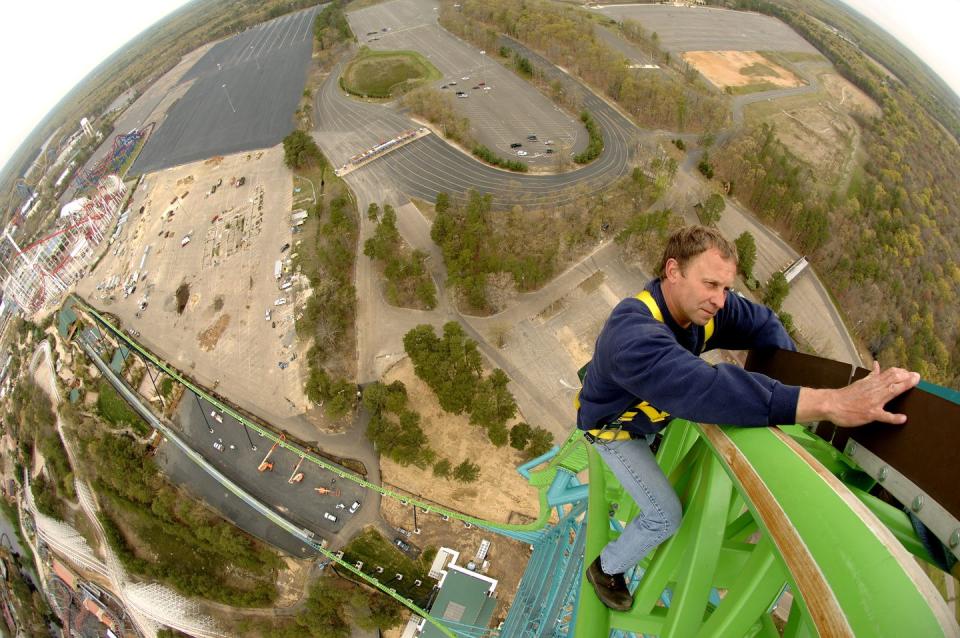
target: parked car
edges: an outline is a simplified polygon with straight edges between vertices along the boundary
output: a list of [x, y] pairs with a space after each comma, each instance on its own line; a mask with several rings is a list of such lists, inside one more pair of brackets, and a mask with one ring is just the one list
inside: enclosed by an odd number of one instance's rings
[[211, 410], [210, 416], [216, 420], [218, 422], [222, 424], [223, 423], [223, 419], [222, 415], [213, 410], [212, 412]]
[[290, 244], [288, 243], [286, 243], [281, 247], [280, 252], [282, 253], [286, 251], [286, 250], [290, 248]]
[[532, 141], [537, 141], [537, 137], [535, 134], [531, 134], [527, 136], [527, 140]]
[[397, 547], [406, 552], [410, 550], [410, 546], [400, 538], [396, 538], [394, 542]]
[[341, 502], [336, 505], [336, 509], [345, 509], [345, 504]]
[[510, 144], [510, 148], [513, 149], [522, 147], [522, 143], [516, 142]]
[[483, 81], [482, 81], [477, 84], [480, 86], [485, 86], [485, 82]]
[[287, 299], [285, 297], [281, 297], [276, 300], [275, 301], [275, 306], [279, 306], [283, 305], [287, 303]]
[[449, 87], [447, 86], [449, 85], [445, 84], [440, 87], [441, 89], [445, 89]]
[[458, 98], [467, 98], [470, 96], [467, 94], [462, 92], [457, 95]]
[[523, 150], [516, 151], [518, 156], [523, 157], [528, 155], [528, 152]]
[[278, 367], [282, 370], [286, 369], [287, 368], [289, 364], [288, 363], [284, 361], [280, 361], [279, 363], [278, 361]]
[[358, 501], [354, 501], [350, 507], [348, 511], [352, 514], [357, 512], [356, 511], [360, 508], [361, 503]]
[[478, 85], [472, 86], [473, 90], [480, 90], [480, 86]]
[[323, 517], [327, 520], [328, 520], [332, 522], [336, 522], [338, 520], [336, 516], [328, 512], [324, 512]]
[[224, 447], [222, 443], [218, 441], [213, 442], [213, 447], [217, 450], [222, 452], [224, 449]]

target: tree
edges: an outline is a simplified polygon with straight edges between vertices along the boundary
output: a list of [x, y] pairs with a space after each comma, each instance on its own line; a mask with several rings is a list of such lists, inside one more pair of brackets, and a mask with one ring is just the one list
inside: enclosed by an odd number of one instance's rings
[[351, 601], [356, 611], [353, 617], [355, 624], [361, 628], [369, 630], [387, 630], [400, 624], [404, 608], [398, 603], [386, 595], [369, 595], [364, 592], [357, 591]]
[[725, 206], [725, 201], [722, 195], [713, 192], [701, 206], [701, 220], [704, 225], [715, 226], [720, 219]]
[[756, 259], [756, 246], [754, 238], [750, 232], [744, 231], [734, 242], [737, 249], [738, 257], [738, 269], [745, 279], [749, 281], [753, 279], [753, 269]]
[[773, 275], [768, 283], [762, 302], [778, 313], [781, 310], [782, 304], [789, 292], [789, 285], [783, 273], [779, 271]]
[[465, 483], [475, 482], [479, 478], [480, 466], [472, 463], [466, 459], [453, 469], [453, 477], [458, 481]]
[[439, 192], [436, 197], [435, 208], [435, 212], [438, 214], [446, 212], [450, 207], [450, 197], [448, 193], [444, 192]]
[[436, 462], [433, 467], [433, 475], [443, 478], [447, 478], [451, 475], [452, 466], [451, 462], [447, 459], [444, 458]]
[[491, 425], [488, 429], [488, 435], [492, 443], [497, 447], [501, 447], [507, 444], [509, 439], [509, 432], [505, 425], [499, 423]]
[[712, 179], [714, 175], [714, 169], [712, 165], [709, 161], [709, 154], [705, 151], [702, 158], [698, 164], [698, 169], [707, 179]]
[[377, 221], [380, 211], [380, 207], [375, 202], [371, 202], [368, 207], [367, 214], [369, 220], [373, 221]]
[[524, 422], [520, 422], [512, 427], [509, 434], [511, 447], [521, 451], [527, 446], [533, 431], [530, 425]]
[[295, 622], [306, 631], [306, 635], [317, 638], [347, 638], [351, 633], [348, 619], [342, 608], [347, 601], [347, 594], [340, 588], [331, 586], [330, 580], [320, 579], [311, 586], [308, 598], [301, 611], [296, 617]]
[[324, 167], [326, 163], [320, 150], [311, 136], [303, 130], [296, 129], [283, 139], [284, 153], [284, 160], [287, 167], [293, 169], [298, 169], [316, 164]]
[[553, 437], [550, 432], [541, 427], [537, 426], [532, 431], [530, 437], [529, 445], [524, 455], [528, 460], [539, 456], [549, 451], [553, 444]]

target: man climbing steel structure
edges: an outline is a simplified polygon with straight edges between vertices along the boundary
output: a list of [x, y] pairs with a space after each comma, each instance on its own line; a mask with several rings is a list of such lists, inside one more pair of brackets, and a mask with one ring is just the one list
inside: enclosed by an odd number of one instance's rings
[[877, 421], [902, 425], [907, 417], [886, 412], [882, 406], [919, 382], [919, 374], [894, 367], [881, 372], [877, 363], [869, 376], [842, 389], [832, 390], [790, 386], [730, 364], [711, 365], [699, 357], [706, 349], [796, 348], [773, 310], [729, 293], [737, 271], [737, 249], [714, 229], [694, 225], [678, 230], [669, 238], [657, 275], [638, 296], [621, 301], [613, 310], [597, 339], [594, 356], [586, 369], [579, 398], [577, 424], [642, 512], [627, 524], [619, 538], [609, 543], [585, 572], [602, 603], [615, 610], [628, 611], [634, 603], [623, 575], [678, 530], [682, 518], [681, 503], [648, 446], [656, 433], [666, 427], [674, 417], [697, 422], [745, 426], [769, 426], [826, 420], [845, 428]]

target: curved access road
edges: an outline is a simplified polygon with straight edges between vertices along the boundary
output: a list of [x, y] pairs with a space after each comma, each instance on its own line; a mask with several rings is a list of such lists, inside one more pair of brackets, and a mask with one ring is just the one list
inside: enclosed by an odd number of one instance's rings
[[[494, 208], [507, 208], [517, 204], [543, 206], [570, 203], [606, 186], [628, 172], [632, 146], [638, 137], [638, 129], [625, 117], [604, 101], [584, 89], [583, 106], [595, 117], [604, 138], [604, 150], [598, 159], [583, 167], [567, 173], [550, 175], [534, 175], [510, 172], [489, 166], [435, 135], [430, 135], [409, 144], [351, 173], [346, 179], [352, 185], [359, 177], [387, 184], [408, 195], [433, 201], [438, 192], [447, 192], [455, 196], [472, 189], [491, 195]], [[364, 103], [345, 96], [338, 86], [339, 65], [330, 75], [317, 93], [315, 104], [318, 124], [315, 130], [317, 142], [336, 166], [351, 156], [419, 125], [387, 105]]]

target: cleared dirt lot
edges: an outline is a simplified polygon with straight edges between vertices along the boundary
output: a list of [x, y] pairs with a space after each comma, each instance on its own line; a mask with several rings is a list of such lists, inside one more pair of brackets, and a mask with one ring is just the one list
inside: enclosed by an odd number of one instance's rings
[[745, 87], [756, 84], [769, 85], [780, 88], [785, 88], [801, 86], [804, 82], [790, 71], [778, 65], [757, 52], [749, 51], [691, 51], [683, 54], [683, 59], [694, 67], [713, 84], [721, 90], [730, 87]]
[[[123, 231], [93, 272], [78, 284], [78, 292], [95, 305], [121, 318], [125, 327], [141, 332], [142, 343], [203, 384], [268, 420], [287, 417], [307, 407], [300, 379], [300, 358], [293, 359], [296, 345], [293, 321], [298, 285], [281, 292], [274, 274], [275, 262], [296, 249], [280, 254], [281, 245], [290, 242], [291, 174], [282, 163], [282, 146], [260, 152], [246, 153], [194, 163], [147, 176], [134, 195]], [[136, 275], [136, 290], [125, 297], [123, 285]], [[244, 186], [230, 186], [232, 179], [245, 177]], [[213, 195], [208, 192], [219, 179], [223, 182]], [[288, 301], [280, 307], [273, 304], [281, 297]], [[264, 320], [267, 309], [271, 312], [271, 321]], [[281, 360], [290, 367], [279, 369]]]

